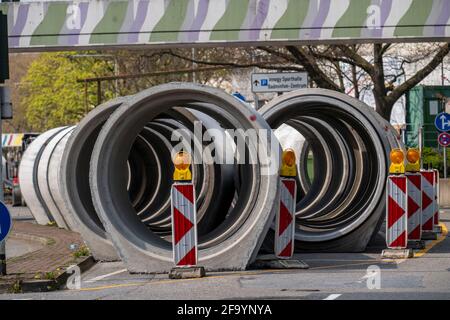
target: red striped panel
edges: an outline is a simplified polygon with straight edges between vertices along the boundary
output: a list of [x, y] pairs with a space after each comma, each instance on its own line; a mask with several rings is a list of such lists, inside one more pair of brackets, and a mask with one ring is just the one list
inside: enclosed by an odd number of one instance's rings
[[420, 206], [410, 197], [408, 197], [408, 217], [410, 217], [416, 213], [420, 208]]
[[279, 257], [291, 257], [292, 253], [292, 241], [290, 241], [287, 246], [283, 249], [281, 253], [278, 254]]
[[431, 172], [423, 171], [425, 172], [421, 172], [422, 176], [429, 182], [429, 184], [433, 185], [434, 181], [434, 174], [435, 173]]
[[187, 219], [176, 207], [173, 208], [174, 214], [173, 212], [174, 219], [173, 224], [174, 222], [174, 235], [175, 245], [191, 230], [193, 226], [192, 222]]
[[418, 225], [413, 231], [409, 233], [409, 238], [411, 239], [415, 239], [420, 240], [421, 236], [421, 225]]
[[402, 176], [394, 177], [392, 176], [388, 178], [404, 193], [406, 193], [406, 179]]
[[185, 184], [180, 184], [178, 185], [174, 185], [175, 188], [185, 197], [192, 203], [194, 202], [193, 189], [192, 185], [188, 184], [184, 185]]
[[178, 263], [177, 265], [188, 266], [197, 264], [196, 263], [196, 250], [195, 245]]
[[405, 212], [395, 201], [391, 196], [388, 196], [388, 228], [391, 228], [393, 224], [405, 214]]
[[280, 208], [279, 227], [278, 234], [281, 235], [286, 229], [289, 226], [293, 219], [291, 214], [282, 201], [280, 201]]
[[433, 217], [429, 219], [423, 224], [423, 227], [422, 225], [423, 230], [428, 231], [432, 231], [433, 229]]
[[295, 180], [282, 180], [282, 181], [289, 192], [294, 199], [295, 197], [295, 184], [296, 184]]
[[407, 238], [406, 231], [404, 231], [401, 235], [390, 244], [390, 247], [394, 248], [399, 247], [397, 248], [406, 247], [407, 243]]
[[421, 176], [417, 174], [418, 175], [407, 175], [407, 177], [412, 184], [418, 189], [421, 190]]

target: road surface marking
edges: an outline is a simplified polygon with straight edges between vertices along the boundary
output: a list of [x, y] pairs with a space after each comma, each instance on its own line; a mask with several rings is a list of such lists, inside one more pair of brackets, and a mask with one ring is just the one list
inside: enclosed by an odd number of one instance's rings
[[378, 263], [382, 263], [389, 262], [391, 261], [387, 261], [376, 259], [373, 260], [361, 263], [352, 263], [346, 264], [334, 265], [315, 267], [309, 268], [309, 270], [313, 270], [328, 269], [340, 267], [355, 266], [362, 265], [366, 265], [370, 264], [370, 265]]
[[143, 282], [139, 283], [135, 283], [119, 284], [115, 284], [111, 285], [103, 286], [88, 288], [83, 288], [76, 290], [72, 290], [75, 291], [94, 291], [110, 289], [115, 288], [128, 287], [137, 286], [141, 286], [152, 283], [150, 282]]
[[418, 258], [423, 256], [430, 250], [435, 246], [444, 240], [445, 240], [446, 237], [448, 233], [448, 230], [445, 224], [441, 222], [440, 225], [442, 229], [442, 233], [438, 239], [433, 241], [426, 245], [425, 249], [423, 249], [419, 251], [414, 254], [414, 258]]
[[335, 300], [341, 296], [343, 294], [330, 294], [330, 295], [323, 299], [324, 300]]
[[128, 270], [126, 269], [123, 269], [107, 274], [96, 277], [89, 280], [85, 281], [85, 283], [90, 283], [95, 282], [101, 280], [102, 280], [111, 276], [126, 272]]

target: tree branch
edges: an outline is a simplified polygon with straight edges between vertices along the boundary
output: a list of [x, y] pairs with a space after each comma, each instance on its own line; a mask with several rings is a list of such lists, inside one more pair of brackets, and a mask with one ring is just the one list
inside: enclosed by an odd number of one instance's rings
[[275, 65], [270, 65], [270, 61], [257, 62], [247, 63], [240, 63], [217, 61], [209, 61], [194, 59], [190, 57], [186, 57], [173, 52], [174, 51], [165, 51], [163, 53], [183, 60], [199, 64], [207, 65], [220, 66], [227, 66], [235, 68], [247, 68], [256, 67], [262, 69], [273, 70], [296, 71], [304, 71], [304, 68], [297, 66]]
[[309, 77], [320, 87], [337, 91], [341, 91], [338, 85], [323, 72], [317, 64], [316, 60], [313, 56], [309, 55], [299, 48], [292, 46], [287, 46], [286, 48], [295, 58], [299, 64], [301, 64], [308, 73]]
[[406, 92], [411, 89], [419, 83], [426, 77], [441, 63], [444, 58], [450, 51], [450, 44], [447, 43], [440, 47], [440, 48], [430, 62], [413, 76], [403, 83], [395, 88], [387, 97], [387, 101], [392, 105]]

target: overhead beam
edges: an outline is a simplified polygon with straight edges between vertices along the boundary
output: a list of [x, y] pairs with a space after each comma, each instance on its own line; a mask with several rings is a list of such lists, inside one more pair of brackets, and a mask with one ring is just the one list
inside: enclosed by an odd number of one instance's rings
[[133, 0], [129, 1], [115, 0], [78, 0], [74, 1], [53, 1], [0, 3], [0, 8], [8, 17], [10, 51], [38, 51], [125, 47], [134, 47], [223, 46], [329, 43], [421, 41], [450, 41], [450, 0], [266, 0]]

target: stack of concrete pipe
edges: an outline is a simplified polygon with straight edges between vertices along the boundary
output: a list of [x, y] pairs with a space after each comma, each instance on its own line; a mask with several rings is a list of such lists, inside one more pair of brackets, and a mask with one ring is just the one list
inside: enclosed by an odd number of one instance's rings
[[[135, 95], [116, 99], [95, 108], [77, 126], [55, 128], [40, 135], [27, 149], [20, 165], [19, 178], [24, 198], [37, 222], [41, 224], [55, 223], [60, 227], [79, 232], [96, 259], [105, 261], [124, 260], [130, 272], [167, 272], [172, 266], [170, 201], [173, 167], [171, 156], [180, 145], [206, 158], [193, 164], [192, 171], [197, 194], [198, 247], [199, 264], [210, 270], [243, 270], [250, 264], [261, 250], [270, 252], [273, 246], [273, 222], [278, 205], [280, 146], [294, 146], [299, 159], [298, 197], [296, 227], [296, 251], [363, 251], [383, 221], [386, 177], [389, 151], [400, 144], [391, 126], [362, 102], [340, 93], [318, 89], [299, 90], [277, 97], [257, 112], [248, 105], [218, 89], [191, 83], [171, 83], [147, 89]], [[306, 159], [310, 153], [314, 157], [314, 179], [306, 173]], [[245, 141], [245, 151], [237, 151], [236, 140]], [[243, 136], [250, 128], [259, 134]], [[225, 140], [212, 137], [211, 132], [224, 136]], [[230, 163], [230, 157], [246, 160]], [[200, 129], [200, 140], [194, 133]]]

